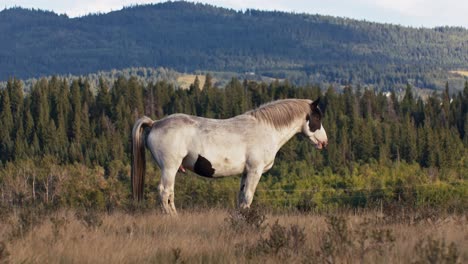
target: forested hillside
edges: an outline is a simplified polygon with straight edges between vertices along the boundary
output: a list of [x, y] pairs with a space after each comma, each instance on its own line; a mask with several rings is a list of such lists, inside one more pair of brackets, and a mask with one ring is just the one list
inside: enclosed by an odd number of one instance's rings
[[[75, 79], [70, 86], [68, 80], [57, 78], [37, 81], [30, 94], [24, 94], [20, 80], [10, 79], [6, 89], [0, 91], [0, 161], [1, 206], [41, 203], [62, 206], [79, 206], [102, 208], [119, 206], [129, 201], [129, 155], [131, 127], [136, 119], [144, 114], [157, 119], [169, 114], [179, 112], [215, 118], [228, 118], [242, 113], [263, 103], [282, 98], [322, 98], [321, 106], [325, 113], [324, 125], [329, 135], [329, 147], [322, 151], [316, 150], [308, 140], [299, 136], [290, 141], [280, 152], [272, 169], [263, 177], [256, 200], [272, 205], [291, 205], [304, 210], [342, 207], [365, 207], [377, 202], [405, 204], [412, 206], [442, 206], [442, 208], [462, 210], [466, 209], [468, 164], [468, 81], [463, 91], [450, 98], [448, 86], [442, 96], [434, 94], [425, 102], [415, 98], [412, 87], [408, 84], [403, 100], [397, 100], [394, 93], [389, 96], [366, 89], [345, 88], [343, 93], [337, 93], [333, 87], [323, 92], [319, 86], [295, 87], [286, 82], [269, 84], [233, 79], [223, 89], [212, 86], [211, 76], [207, 75], [205, 85], [201, 87], [197, 79], [189, 90], [175, 89], [173, 85], [163, 81], [144, 85], [135, 78], [120, 78], [111, 83], [101, 80], [96, 96], [90, 89], [87, 80]], [[176, 201], [184, 207], [195, 205], [234, 205], [239, 179], [233, 178], [214, 181], [203, 180], [191, 175], [179, 177], [176, 186]], [[156, 181], [160, 171], [149, 165], [146, 200], [156, 201]]]
[[463, 89], [463, 76], [453, 77], [448, 70], [468, 69], [468, 31], [463, 28], [444, 27], [431, 29], [423, 28], [410, 28], [396, 25], [382, 24], [327, 16], [248, 10], [241, 12], [200, 4], [181, 2], [168, 2], [159, 4], [129, 7], [122, 10], [104, 14], [95, 14], [73, 19], [47, 11], [13, 8], [0, 11], [0, 33], [3, 37], [0, 43], [0, 80], [6, 80], [10, 77], [26, 78], [60, 74], [85, 74], [99, 71], [132, 67], [169, 67], [181, 72], [199, 70], [249, 72], [281, 78], [286, 77], [296, 83], [315, 83], [362, 84], [390, 90], [407, 83], [419, 88], [442, 89], [448, 80], [454, 89]]

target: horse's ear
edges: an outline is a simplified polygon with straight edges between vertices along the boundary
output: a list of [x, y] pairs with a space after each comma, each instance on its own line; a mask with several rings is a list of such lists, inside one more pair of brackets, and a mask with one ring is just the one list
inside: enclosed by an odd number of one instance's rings
[[318, 105], [320, 101], [320, 97], [319, 96], [316, 100], [315, 99], [311, 105], [311, 109], [313, 109], [317, 108]]

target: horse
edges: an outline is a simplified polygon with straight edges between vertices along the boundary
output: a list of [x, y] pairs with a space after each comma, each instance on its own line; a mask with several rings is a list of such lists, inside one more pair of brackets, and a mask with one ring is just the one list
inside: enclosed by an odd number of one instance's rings
[[252, 202], [255, 190], [262, 174], [268, 171], [273, 166], [276, 155], [280, 148], [296, 134], [301, 133], [308, 137], [317, 149], [321, 149], [328, 144], [327, 134], [322, 124], [322, 112], [318, 105], [320, 98], [314, 101], [307, 99], [286, 99], [269, 102], [245, 113], [228, 119], [212, 119], [178, 113], [167, 116], [158, 121], [153, 120], [146, 116], [142, 117], [135, 122], [132, 131], [132, 149], [131, 178], [133, 199], [140, 201], [143, 199], [144, 182], [146, 165], [145, 156], [145, 147], [149, 149], [152, 156], [161, 170], [161, 177], [158, 189], [163, 211], [167, 214], [173, 215], [177, 214], [174, 202], [174, 190], [175, 178], [178, 171], [183, 172], [187, 169], [201, 176], [211, 178], [242, 174], [237, 204], [239, 208], [249, 208]]

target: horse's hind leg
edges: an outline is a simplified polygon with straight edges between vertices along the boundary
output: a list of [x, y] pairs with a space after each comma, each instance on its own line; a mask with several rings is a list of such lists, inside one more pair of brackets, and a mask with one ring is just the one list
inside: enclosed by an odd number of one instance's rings
[[174, 203], [174, 190], [175, 178], [178, 167], [174, 168], [166, 168], [162, 169], [161, 181], [158, 187], [161, 201], [161, 205], [164, 213], [172, 215], [177, 215], [176, 209]]

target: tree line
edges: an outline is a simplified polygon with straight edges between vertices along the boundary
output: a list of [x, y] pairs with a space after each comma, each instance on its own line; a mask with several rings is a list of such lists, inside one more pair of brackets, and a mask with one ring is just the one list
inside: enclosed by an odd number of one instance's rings
[[[76, 79], [69, 85], [67, 80], [55, 77], [50, 80], [41, 79], [33, 87], [30, 93], [24, 95], [21, 80], [9, 79], [7, 88], [1, 91], [0, 118], [2, 124], [1, 155], [2, 162], [51, 154], [64, 163], [80, 162], [89, 165], [106, 166], [110, 160], [118, 159], [128, 163], [129, 136], [134, 121], [143, 114], [158, 120], [166, 115], [179, 112], [212, 118], [230, 118], [269, 101], [286, 98], [310, 98], [323, 97], [321, 106], [325, 112], [324, 126], [329, 130], [331, 144], [321, 157], [312, 162], [322, 166], [330, 166], [335, 170], [352, 162], [367, 162], [374, 160], [385, 162], [404, 160], [409, 163], [415, 162], [425, 167], [452, 167], [462, 155], [468, 140], [467, 130], [468, 84], [462, 92], [450, 96], [448, 85], [443, 95], [433, 94], [425, 101], [415, 96], [412, 87], [408, 85], [402, 100], [398, 100], [395, 93], [379, 93], [366, 89], [347, 87], [340, 94], [331, 86], [323, 91], [319, 86], [295, 87], [286, 82], [282, 83], [276, 82], [269, 84], [246, 81], [242, 82], [234, 78], [223, 88], [213, 87], [212, 78], [208, 73], [206, 83], [201, 87], [198, 77], [188, 90], [179, 89], [164, 81], [144, 85], [135, 78], [119, 78], [111, 84], [101, 79], [97, 91], [91, 91], [88, 80]], [[313, 148], [306, 148], [298, 152], [294, 144], [290, 144], [294, 151], [281, 157], [292, 160], [298, 157], [309, 157]], [[452, 155], [446, 155], [449, 148]]]
[[[318, 152], [308, 140], [300, 136], [294, 138], [279, 152], [274, 168], [264, 176], [265, 185], [283, 190], [286, 196], [297, 190], [295, 198], [299, 199], [304, 186], [314, 185], [311, 177], [330, 190], [369, 187], [379, 181], [380, 186], [400, 184], [427, 183], [440, 180], [449, 182], [466, 180], [468, 169], [468, 81], [463, 91], [452, 95], [448, 86], [442, 94], [433, 94], [425, 101], [415, 96], [412, 86], [408, 85], [402, 99], [398, 100], [395, 93], [385, 93], [349, 86], [339, 93], [331, 86], [327, 88], [316, 86], [297, 87], [287, 82], [261, 83], [233, 78], [225, 87], [215, 87], [211, 76], [207, 73], [204, 85], [196, 78], [190, 89], [184, 90], [164, 81], [144, 85], [134, 77], [126, 78], [121, 77], [111, 83], [101, 78], [97, 90], [91, 90], [88, 80], [79, 78], [70, 81], [56, 77], [39, 80], [28, 94], [24, 94], [21, 80], [9, 79], [6, 89], [0, 91], [0, 159], [1, 163], [0, 176], [3, 193], [12, 186], [15, 178], [29, 175], [24, 181], [34, 192], [53, 193], [59, 191], [60, 167], [72, 176], [59, 201], [66, 204], [106, 202], [111, 196], [114, 202], [128, 200], [130, 149], [130, 134], [134, 121], [144, 114], [156, 120], [177, 112], [213, 118], [227, 118], [238, 115], [269, 101], [286, 98], [322, 98], [320, 106], [325, 114], [323, 124], [329, 136], [329, 148]], [[222, 190], [237, 186], [236, 180], [227, 180], [214, 183], [205, 181], [195, 182], [189, 177], [181, 181], [180, 191], [203, 195], [202, 189], [218, 187], [219, 193], [199, 200], [217, 202], [224, 200]], [[21, 195], [3, 196], [5, 203], [32, 198], [32, 192], [23, 190]], [[72, 199], [73, 195], [79, 196], [87, 192], [73, 191], [72, 182], [90, 192], [89, 197]], [[265, 197], [277, 199], [277, 194], [267, 192]], [[159, 172], [154, 168], [148, 172], [156, 178]], [[155, 200], [156, 192], [147, 192], [147, 196]], [[33, 176], [43, 179], [33, 184]], [[226, 201], [231, 203], [235, 196], [228, 196]], [[157, 187], [150, 183], [149, 191]], [[394, 180], [401, 176], [404, 182]], [[356, 180], [358, 174], [365, 178]]]

